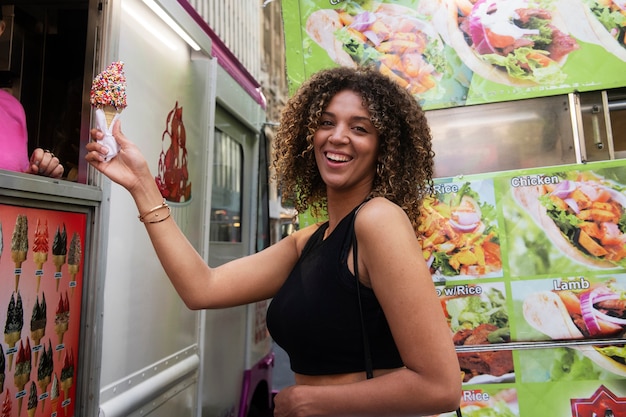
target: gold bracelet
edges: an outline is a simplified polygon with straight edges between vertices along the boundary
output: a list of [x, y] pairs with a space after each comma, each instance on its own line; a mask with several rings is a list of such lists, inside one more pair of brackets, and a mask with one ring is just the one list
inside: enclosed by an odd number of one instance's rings
[[159, 223], [164, 221], [171, 216], [171, 209], [168, 205], [167, 210], [168, 208], [168, 212], [166, 216], [162, 218], [158, 219], [158, 213], [155, 214], [155, 219], [151, 221], [147, 221], [143, 220], [141, 221], [146, 224], [150, 224]]
[[[171, 210], [165, 200], [163, 200], [163, 202], [159, 205], [155, 207], [154, 207], [146, 212], [137, 216], [140, 221], [145, 223], [146, 217], [147, 216], [161, 209], [166, 208], [168, 209], [168, 215], [163, 219], [158, 221], [161, 221], [170, 216]], [[159, 217], [158, 213], [155, 213], [155, 218]], [[150, 223], [152, 222], [147, 222]]]

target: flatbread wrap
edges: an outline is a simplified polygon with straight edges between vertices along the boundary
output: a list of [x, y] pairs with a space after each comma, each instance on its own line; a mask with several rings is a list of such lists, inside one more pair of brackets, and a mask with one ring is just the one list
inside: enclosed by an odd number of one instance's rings
[[563, 179], [556, 184], [521, 187], [513, 188], [513, 194], [517, 202], [536, 222], [555, 246], [570, 259], [590, 267], [607, 269], [626, 266], [626, 196], [623, 192], [624, 187], [616, 183], [590, 173], [575, 178], [576, 172], [568, 174], [573, 179]]
[[597, 38], [597, 43], [602, 45], [607, 51], [626, 62], [626, 0], [580, 0], [581, 4], [580, 7], [575, 6], [567, 11], [575, 14], [582, 13], [582, 18], [586, 18], [593, 32]]
[[473, 72], [490, 81], [512, 86], [555, 85], [565, 81], [566, 75], [561, 69], [569, 54], [579, 48], [576, 39], [569, 34], [565, 23], [553, 0], [444, 0], [447, 8], [447, 33], [445, 37], [463, 61]]
[[[561, 340], [591, 338], [623, 338], [626, 327], [626, 300], [622, 290], [614, 286], [613, 281], [605, 284], [594, 284], [583, 290], [561, 290], [537, 292], [530, 295], [523, 301], [523, 314], [526, 321], [534, 328], [554, 340]], [[580, 346], [574, 347], [599, 366], [611, 372], [621, 376], [626, 376], [626, 347], [622, 344]]]
[[422, 99], [432, 99], [441, 97], [446, 92], [438, 84], [447, 68], [444, 52], [444, 42], [429, 21], [430, 14], [437, 2], [432, 0], [420, 1], [419, 10], [395, 4], [379, 3], [371, 10], [364, 8], [356, 1], [349, 0], [341, 3], [340, 9], [323, 9], [315, 11], [306, 19], [306, 32], [328, 55], [337, 64], [350, 67], [373, 65], [411, 93]]

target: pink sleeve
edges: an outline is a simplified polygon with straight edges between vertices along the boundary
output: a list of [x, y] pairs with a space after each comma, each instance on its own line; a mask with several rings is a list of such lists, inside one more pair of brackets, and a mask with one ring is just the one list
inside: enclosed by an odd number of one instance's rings
[[10, 94], [0, 89], [0, 126], [3, 126], [0, 130], [0, 169], [10, 170], [20, 172], [27, 172], [29, 168], [28, 140], [25, 115], [24, 110], [20, 102]]

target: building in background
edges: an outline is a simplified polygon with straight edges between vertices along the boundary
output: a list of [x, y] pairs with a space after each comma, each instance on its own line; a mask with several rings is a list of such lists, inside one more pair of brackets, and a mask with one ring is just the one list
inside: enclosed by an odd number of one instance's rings
[[[266, 100], [266, 124], [262, 130], [267, 141], [268, 162], [270, 160], [271, 144], [282, 108], [288, 97], [288, 90], [286, 74], [284, 34], [280, 0], [232, 0], [224, 1], [198, 0], [189, 0], [190, 3], [242, 66], [259, 85], [260, 90]], [[295, 211], [281, 204], [280, 193], [271, 177], [270, 171], [270, 189], [269, 202], [271, 241], [274, 242], [294, 230], [296, 226], [293, 222]]]

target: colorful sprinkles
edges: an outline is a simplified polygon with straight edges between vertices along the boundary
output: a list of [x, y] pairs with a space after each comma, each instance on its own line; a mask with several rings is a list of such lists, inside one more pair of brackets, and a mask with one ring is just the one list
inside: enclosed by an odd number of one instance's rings
[[127, 105], [126, 98], [126, 78], [124, 72], [124, 63], [120, 61], [112, 63], [93, 80], [90, 95], [90, 102], [93, 107], [113, 106], [119, 111], [123, 110]]

